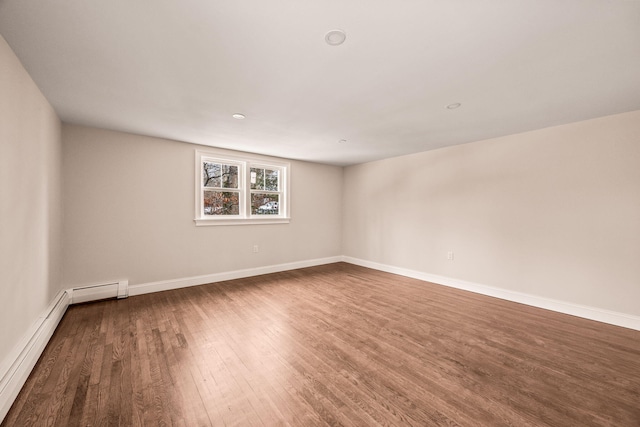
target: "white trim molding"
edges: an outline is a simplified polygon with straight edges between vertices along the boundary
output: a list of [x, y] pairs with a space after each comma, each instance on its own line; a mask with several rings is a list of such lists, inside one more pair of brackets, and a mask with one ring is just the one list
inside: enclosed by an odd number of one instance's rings
[[243, 278], [309, 267], [334, 263], [342, 261], [342, 256], [331, 257], [266, 266], [205, 275], [153, 282], [134, 285], [129, 285], [129, 295], [132, 296], [175, 289]]
[[369, 261], [343, 255], [342, 260], [348, 263], [424, 281], [506, 300], [587, 319], [640, 331], [640, 317], [628, 314], [587, 306], [570, 303], [529, 294], [512, 291], [448, 277], [431, 274], [418, 271]]
[[210, 226], [233, 225], [254, 225], [258, 224], [262, 225], [267, 224], [286, 224], [290, 223], [290, 218], [286, 217], [281, 217], [279, 218], [264, 218], [258, 219], [254, 218], [238, 219], [217, 218], [213, 219], [200, 219], [198, 218], [194, 219], [196, 226]]
[[53, 301], [38, 318], [9, 355], [5, 359], [0, 367], [0, 423], [3, 420], [49, 341], [71, 301], [69, 290], [63, 290], [57, 294]]

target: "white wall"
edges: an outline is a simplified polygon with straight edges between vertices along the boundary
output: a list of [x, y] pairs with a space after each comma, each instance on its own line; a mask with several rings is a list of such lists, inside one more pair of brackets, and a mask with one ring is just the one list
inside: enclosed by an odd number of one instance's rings
[[[196, 148], [211, 150], [215, 149], [180, 142], [79, 126], [63, 125], [64, 249], [64, 283], [69, 287], [98, 283], [118, 279], [128, 279], [132, 285], [336, 256], [341, 255], [341, 226], [342, 168], [291, 160], [291, 205], [292, 219], [289, 224], [196, 227], [194, 223], [194, 169]], [[260, 252], [256, 254], [251, 251], [254, 244], [259, 244]]]
[[11, 362], [6, 359], [61, 288], [61, 221], [60, 164], [61, 160], [60, 121], [50, 105], [41, 93], [4, 39], [0, 35], [0, 360], [2, 367]]
[[[633, 315], [640, 315], [640, 138], [640, 110], [567, 125], [348, 167], [344, 171], [343, 254], [359, 259], [562, 301]], [[454, 261], [447, 261], [447, 251], [454, 251]]]

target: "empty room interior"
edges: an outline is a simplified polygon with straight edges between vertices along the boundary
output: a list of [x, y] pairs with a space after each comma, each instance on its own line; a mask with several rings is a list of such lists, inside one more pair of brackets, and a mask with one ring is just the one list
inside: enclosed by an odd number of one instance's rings
[[498, 1], [235, 1], [129, 2], [0, 0], [0, 426], [408, 426], [640, 426], [640, 2], [623, 0]]

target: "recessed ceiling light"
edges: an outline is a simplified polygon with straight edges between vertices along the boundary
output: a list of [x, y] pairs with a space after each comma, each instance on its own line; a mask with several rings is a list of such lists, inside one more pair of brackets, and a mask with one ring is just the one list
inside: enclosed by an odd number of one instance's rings
[[340, 143], [345, 143], [348, 141], [345, 139], [341, 139], [337, 142]]
[[346, 34], [343, 30], [337, 29], [328, 32], [325, 36], [325, 40], [327, 44], [334, 46], [341, 45], [339, 44], [345, 43], [344, 42], [346, 38]]
[[239, 120], [245, 119], [245, 115], [244, 114], [236, 113], [237, 114], [233, 114], [232, 117]]
[[460, 107], [461, 105], [461, 103], [453, 103], [448, 105], [447, 104], [446, 108], [452, 110], [452, 109], [456, 109]]

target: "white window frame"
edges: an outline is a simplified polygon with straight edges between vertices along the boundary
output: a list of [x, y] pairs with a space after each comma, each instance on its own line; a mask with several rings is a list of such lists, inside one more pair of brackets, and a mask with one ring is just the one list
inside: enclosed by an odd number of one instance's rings
[[[290, 163], [275, 161], [250, 156], [242, 157], [201, 150], [195, 150], [195, 226], [268, 224], [290, 223]], [[202, 165], [204, 161], [209, 162], [235, 165], [239, 166], [238, 190], [230, 189], [228, 190], [239, 191], [239, 215], [205, 215], [203, 206], [204, 190], [202, 175]], [[251, 215], [251, 194], [250, 171], [251, 167], [278, 170], [280, 177], [278, 195], [279, 215]], [[253, 192], [260, 192], [258, 189]]]

